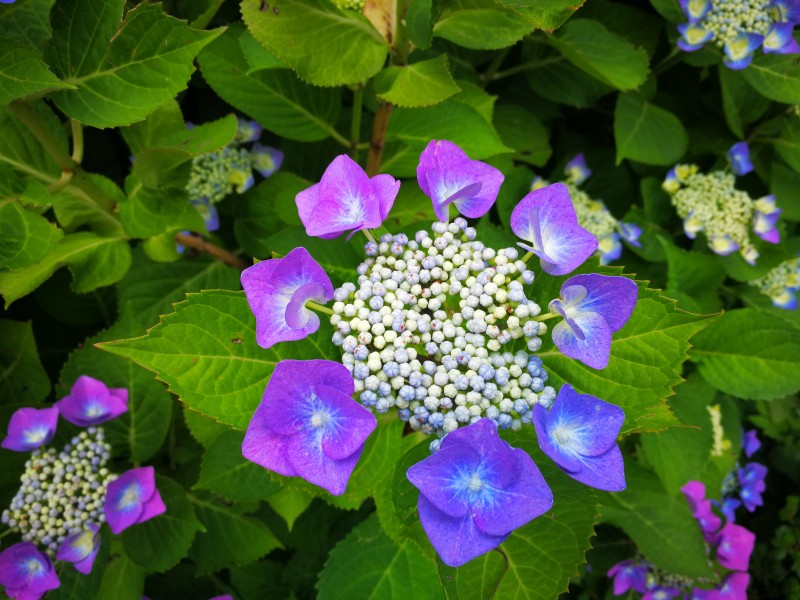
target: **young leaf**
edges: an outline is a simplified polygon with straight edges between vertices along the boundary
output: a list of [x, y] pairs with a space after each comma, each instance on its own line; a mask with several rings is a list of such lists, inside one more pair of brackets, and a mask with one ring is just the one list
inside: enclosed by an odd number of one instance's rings
[[442, 54], [438, 57], [404, 66], [391, 66], [378, 73], [374, 80], [375, 91], [379, 98], [398, 106], [409, 107], [421, 107], [434, 105], [460, 91], [449, 72], [446, 54]]
[[[373, 514], [350, 532], [330, 553], [316, 586], [319, 600], [329, 600], [341, 598], [422, 599], [438, 599], [442, 597], [435, 566], [420, 555], [413, 542], [408, 540], [397, 544], [381, 531], [377, 517]], [[353, 577], [355, 571], [359, 576]]]
[[[120, 27], [124, 0], [66, 0], [55, 5], [51, 19], [54, 26], [54, 37], [46, 56], [54, 72], [67, 83], [76, 86], [75, 90], [56, 92], [51, 96], [60, 109], [80, 122], [100, 128], [126, 125], [141, 120], [184, 88], [194, 68], [193, 61], [199, 50], [223, 31], [194, 31], [179, 20], [164, 14], [160, 5], [142, 4], [128, 12]], [[80, 26], [72, 22], [80, 18]]]
[[797, 321], [786, 318], [780, 309], [761, 309], [744, 308], [728, 311], [693, 339], [692, 360], [696, 362], [703, 378], [719, 390], [741, 398], [757, 400], [773, 400], [797, 392], [800, 388], [800, 346], [797, 342], [800, 331]]
[[245, 30], [241, 27], [231, 26], [226, 32], [206, 48], [199, 56], [199, 63], [203, 76], [216, 93], [227, 102], [256, 120], [264, 127], [283, 137], [301, 141], [316, 141], [324, 139], [335, 133], [334, 125], [341, 111], [340, 89], [323, 89], [303, 83], [291, 71], [284, 69], [272, 69], [251, 73], [242, 51], [239, 41]]
[[688, 145], [688, 137], [680, 120], [673, 114], [644, 100], [637, 93], [621, 94], [618, 99], [614, 116], [614, 132], [617, 148], [617, 164], [626, 158], [649, 165], [671, 165], [677, 162], [686, 152]]
[[166, 506], [166, 512], [154, 518], [126, 529], [121, 535], [123, 545], [126, 555], [132, 560], [150, 571], [165, 572], [175, 566], [187, 553], [197, 532], [203, 532], [203, 526], [198, 520], [193, 506], [182, 487], [168, 478], [156, 476], [156, 486]]
[[381, 36], [365, 17], [353, 11], [345, 11], [324, 0], [276, 0], [271, 7], [262, 9], [264, 5], [258, 0], [243, 0], [241, 7], [243, 20], [255, 38], [271, 52], [294, 69], [301, 79], [318, 86], [333, 86], [362, 83], [374, 75], [382, 68], [389, 48]]
[[35, 212], [26, 210], [17, 201], [0, 207], [0, 267], [6, 269], [17, 269], [27, 267], [45, 258], [56, 246], [59, 240], [63, 238], [63, 232], [54, 224]]
[[7, 320], [0, 320], [0, 339], [4, 340], [0, 348], [0, 397], [17, 402], [27, 404], [35, 404], [46, 398], [50, 391], [51, 387], [50, 381], [40, 361], [32, 328], [32, 323]]

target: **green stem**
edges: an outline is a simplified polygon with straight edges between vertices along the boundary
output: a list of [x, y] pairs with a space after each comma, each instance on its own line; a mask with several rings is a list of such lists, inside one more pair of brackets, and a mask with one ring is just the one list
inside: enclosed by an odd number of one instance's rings
[[0, 539], [1, 539], [13, 533], [13, 530], [9, 529], [1, 533], [0, 534]]
[[62, 171], [68, 171], [75, 170], [77, 164], [70, 156], [57, 140], [52, 136], [31, 105], [21, 102], [12, 102], [9, 106], [16, 116], [29, 130], [51, 156]]
[[563, 315], [561, 315], [557, 313], [547, 313], [534, 318], [535, 321], [540, 322], [548, 320], [562, 316]]
[[319, 312], [331, 315], [335, 314], [333, 310], [327, 307], [310, 300], [305, 302], [306, 307]]
[[361, 120], [363, 109], [363, 85], [358, 85], [353, 93], [352, 120], [351, 124], [350, 153], [352, 159], [357, 163], [359, 159]]
[[660, 63], [653, 68], [652, 72], [654, 75], [658, 75], [664, 72], [680, 62], [683, 58], [682, 52], [676, 45], [671, 51]]
[[376, 241], [374, 237], [369, 230], [365, 229], [360, 230], [362, 231], [367, 239], [371, 242], [376, 243]]
[[73, 138], [73, 148], [71, 158], [78, 165], [82, 162], [84, 154], [84, 138], [82, 125], [74, 119], [71, 119], [71, 126]]
[[530, 251], [523, 256], [521, 260], [522, 262], [527, 263], [534, 255], [534, 253]]
[[496, 73], [511, 50], [512, 46], [509, 46], [496, 54], [489, 65], [486, 71], [481, 76], [482, 85], [485, 87], [489, 83], [494, 80]]
[[492, 81], [496, 81], [522, 72], [540, 67], [549, 64], [559, 63], [566, 59], [562, 56], [557, 56], [540, 60], [530, 61], [502, 71], [496, 72], [493, 76]]

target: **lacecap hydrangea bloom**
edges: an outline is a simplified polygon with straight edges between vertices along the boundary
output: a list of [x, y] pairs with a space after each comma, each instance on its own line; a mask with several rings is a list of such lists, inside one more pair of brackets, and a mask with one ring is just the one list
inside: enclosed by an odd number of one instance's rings
[[[563, 182], [567, 187], [568, 192], [576, 213], [579, 225], [591, 233], [597, 240], [596, 254], [599, 256], [601, 264], [607, 264], [619, 258], [622, 252], [622, 240], [635, 247], [640, 247], [639, 238], [642, 232], [636, 224], [622, 222], [615, 218], [602, 201], [591, 198], [585, 191], [581, 190], [579, 186], [591, 176], [592, 172], [588, 167], [583, 154], [579, 153], [568, 162], [565, 168], [565, 178]], [[550, 183], [536, 175], [532, 183], [531, 189], [535, 190], [545, 187]]]
[[[0, 553], [0, 583], [11, 598], [37, 600], [47, 591], [58, 587], [59, 581], [52, 560], [72, 563], [79, 573], [88, 574], [91, 570], [100, 545], [100, 528], [107, 521], [115, 534], [131, 524], [142, 522], [164, 512], [165, 508], [156, 489], [152, 467], [134, 469], [118, 477], [106, 467], [111, 457], [111, 447], [106, 440], [103, 429], [96, 424], [115, 418], [127, 410], [128, 392], [124, 389], [108, 388], [102, 381], [82, 375], [73, 386], [70, 394], [50, 409], [20, 408], [12, 417], [2, 447], [16, 451], [32, 451], [20, 480], [20, 487], [0, 519], [21, 541]], [[40, 447], [52, 440], [60, 414], [77, 426], [87, 428], [71, 438], [61, 450]], [[151, 502], [141, 510], [131, 509], [137, 499]], [[140, 471], [147, 471], [149, 478], [139, 476]], [[118, 527], [120, 520], [125, 521], [125, 527]], [[135, 486], [126, 485], [135, 479]]]
[[750, 285], [755, 287], [764, 294], [768, 296], [776, 307], [792, 310], [797, 309], [798, 305], [797, 293], [800, 289], [800, 258], [795, 258], [784, 262], [772, 269], [764, 276], [749, 282]]
[[[280, 168], [283, 161], [283, 153], [275, 148], [261, 145], [258, 140], [262, 132], [261, 126], [256, 122], [239, 119], [237, 133], [233, 141], [220, 150], [193, 157], [191, 174], [186, 188], [190, 202], [203, 216], [208, 232], [214, 231], [219, 228], [219, 217], [215, 204], [234, 192], [241, 194], [251, 188], [255, 181], [254, 172], [258, 172], [262, 177], [267, 178]], [[253, 144], [249, 148], [245, 144]]]
[[[549, 509], [553, 495], [529, 456], [500, 439], [498, 432], [532, 425], [535, 409], [543, 421], [558, 421], [559, 462], [570, 476], [601, 489], [624, 489], [624, 468], [616, 441], [624, 416], [621, 409], [595, 398], [591, 401], [602, 410], [590, 416], [572, 406], [549, 409], [558, 398], [538, 352], [550, 318], [563, 318], [565, 330], [553, 339], [559, 350], [597, 369], [608, 363], [612, 334], [626, 323], [636, 303], [637, 285], [625, 277], [578, 276], [568, 281], [546, 315], [529, 292], [536, 276], [566, 275], [581, 265], [597, 248], [597, 239], [579, 224], [567, 187], [560, 183], [530, 192], [512, 212], [511, 229], [520, 239], [517, 247], [494, 249], [477, 240], [477, 231], [463, 218], [439, 221], [413, 235], [384, 233], [375, 239], [369, 230], [382, 225], [401, 184], [389, 175], [367, 176], [350, 157], [339, 156], [328, 166], [320, 182], [297, 195], [298, 212], [309, 236], [328, 237], [364, 232], [366, 259], [355, 269], [354, 278], [333, 291], [330, 308], [324, 271], [306, 252], [308, 278], [295, 269], [278, 270], [289, 257], [261, 262], [244, 272], [245, 292], [257, 321], [270, 331], [292, 332], [295, 340], [313, 334], [317, 326], [305, 329], [297, 315], [311, 310], [327, 313], [334, 330], [330, 342], [341, 351], [341, 364], [324, 361], [280, 361], [249, 426], [243, 447], [244, 457], [277, 473], [303, 478], [336, 494], [342, 494], [378, 415], [393, 410], [412, 429], [431, 435], [431, 458], [408, 469], [409, 480], [420, 489], [419, 512], [432, 543], [446, 564], [459, 565], [499, 545], [512, 531]], [[451, 141], [431, 141], [420, 158], [416, 179], [440, 218], [448, 219], [451, 208], [478, 219], [494, 204], [503, 177], [495, 168], [470, 158]], [[519, 511], [500, 500], [516, 497]], [[561, 394], [576, 394], [566, 385]], [[581, 463], [580, 469], [562, 455]], [[596, 432], [597, 441], [583, 435]]]
[[761, 47], [764, 53], [793, 54], [800, 52], [800, 48], [793, 36], [794, 27], [800, 20], [800, 8], [794, 0], [678, 0], [688, 22], [678, 25], [678, 30], [681, 35], [677, 43], [682, 50], [689, 52], [695, 51], [712, 42], [724, 52], [724, 64], [731, 69], [740, 70], [749, 66], [757, 49]]
[[745, 159], [745, 149], [738, 143], [727, 156], [736, 170], [732, 173], [727, 171], [716, 171], [706, 174], [702, 173], [696, 165], [685, 164], [677, 165], [667, 175], [662, 187], [671, 197], [671, 202], [683, 220], [684, 232], [692, 240], [702, 231], [705, 235], [710, 249], [723, 257], [737, 251], [749, 264], [755, 264], [759, 254], [752, 239], [751, 232], [763, 240], [774, 244], [780, 241], [777, 220], [782, 211], [776, 205], [774, 196], [768, 195], [755, 200], [746, 192], [735, 188], [735, 173], [748, 173], [749, 153]]

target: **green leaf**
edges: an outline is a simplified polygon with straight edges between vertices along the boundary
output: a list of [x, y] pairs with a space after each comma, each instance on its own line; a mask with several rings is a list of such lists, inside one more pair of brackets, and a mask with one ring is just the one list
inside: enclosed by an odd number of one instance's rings
[[309, 506], [315, 497], [302, 491], [288, 488], [283, 488], [277, 493], [269, 497], [267, 501], [274, 511], [282, 517], [287, 525], [290, 532], [296, 520]]
[[[94, 197], [78, 186], [69, 186], [52, 195], [51, 200], [57, 220], [65, 230], [72, 231], [77, 229], [84, 225], [88, 225], [97, 234], [110, 237], [123, 235], [122, 225], [116, 216], [98, 204]], [[98, 174], [80, 174], [96, 186], [117, 204], [125, 203], [125, 196], [117, 185], [110, 179]]]
[[778, 162], [774, 162], [772, 168], [770, 186], [770, 190], [776, 197], [778, 206], [783, 210], [782, 218], [795, 221], [800, 221], [800, 173], [787, 168]]
[[[612, 402], [624, 410], [626, 417], [621, 434], [658, 430], [676, 424], [676, 420], [665, 403], [665, 399], [673, 394], [672, 387], [682, 381], [678, 373], [690, 347], [688, 339], [707, 324], [709, 317], [684, 312], [677, 309], [674, 301], [640, 283], [638, 300], [632, 316], [624, 327], [613, 335], [610, 361], [605, 369], [595, 370], [578, 361], [563, 356], [548, 340], [538, 354], [543, 360], [550, 377], [550, 384], [557, 389], [567, 381], [582, 393], [587, 393]], [[566, 278], [548, 278], [537, 279], [535, 286], [537, 296], [541, 298], [555, 298], [559, 296], [560, 285]], [[585, 272], [621, 275], [620, 269], [592, 266], [593, 261], [570, 274]]]
[[35, 404], [45, 399], [51, 390], [50, 380], [40, 361], [32, 328], [32, 321], [22, 322], [7, 320], [0, 320], [0, 339], [4, 340], [0, 348], [0, 395], [5, 401], [23, 404]]
[[494, 124], [503, 143], [515, 150], [514, 159], [535, 166], [544, 166], [552, 154], [552, 150], [549, 144], [549, 132], [534, 115], [518, 105], [508, 105], [502, 104], [495, 110]]
[[410, 41], [417, 47], [421, 49], [426, 49], [430, 47], [432, 42], [433, 26], [433, 4], [432, 0], [410, 0], [406, 14], [406, 33]]
[[[194, 68], [193, 61], [199, 50], [223, 31], [193, 31], [185, 23], [164, 14], [160, 5], [142, 4], [129, 11], [120, 26], [124, 0], [63, 0], [55, 6], [51, 19], [54, 26], [54, 36], [46, 56], [54, 72], [67, 83], [76, 86], [75, 90], [57, 92], [51, 95], [54, 102], [69, 116], [85, 124], [101, 128], [125, 125], [141, 120], [183, 90]], [[81, 27], [72, 26], [73, 17], [81, 14]]]
[[322, 89], [305, 84], [291, 72], [285, 69], [262, 71], [248, 74], [249, 69], [238, 40], [245, 33], [243, 28], [232, 26], [200, 54], [199, 63], [203, 76], [216, 93], [227, 102], [256, 120], [265, 128], [283, 137], [301, 141], [318, 141], [335, 134], [334, 126], [341, 110], [340, 89]]
[[148, 148], [160, 146], [163, 139], [169, 136], [177, 135], [186, 130], [186, 125], [179, 105], [174, 99], [161, 106], [151, 113], [143, 120], [128, 126], [119, 128], [120, 132], [128, 145], [132, 155], [136, 155]]
[[514, 10], [537, 28], [548, 31], [552, 31], [561, 26], [581, 5], [573, 0], [500, 0], [499, 4]]
[[623, 91], [628, 91], [636, 88], [643, 84], [649, 74], [647, 53], [642, 49], [634, 46], [623, 38], [609, 31], [599, 22], [587, 19], [579, 19], [568, 22], [549, 41], [571, 62], [582, 70], [606, 84]]
[[265, 48], [257, 41], [249, 31], [245, 31], [240, 37], [239, 42], [244, 56], [249, 67], [247, 73], [248, 75], [256, 71], [267, 69], [282, 68], [288, 68], [288, 66]]
[[126, 555], [132, 560], [150, 571], [163, 572], [167, 571], [177, 564], [187, 553], [197, 532], [203, 532], [203, 527], [195, 514], [193, 506], [182, 487], [170, 479], [160, 476], [156, 476], [156, 486], [166, 506], [166, 512], [145, 522], [125, 530], [121, 535], [123, 545]]
[[63, 236], [63, 232], [54, 224], [50, 223], [47, 219], [31, 211], [24, 209], [19, 203], [13, 202], [0, 208], [0, 268], [7, 269], [15, 269], [27, 267], [43, 259], [52, 251]]
[[230, 431], [229, 427], [199, 413], [190, 409], [189, 406], [184, 404], [183, 409], [184, 420], [193, 438], [207, 448], [214, 440], [225, 432]]
[[159, 235], [166, 232], [183, 230], [198, 231], [205, 231], [205, 226], [202, 216], [189, 202], [186, 193], [168, 189], [158, 189], [143, 187], [137, 183], [132, 194], [128, 200], [120, 204], [120, 216], [126, 233], [133, 238], [146, 238]]
[[144, 592], [144, 587], [146, 571], [123, 554], [112, 558], [105, 570], [96, 600], [104, 600], [111, 597], [117, 600], [140, 600]]
[[678, 0], [650, 0], [650, 2], [657, 12], [671, 23], [677, 24], [685, 22], [686, 18], [679, 4]]
[[243, 20], [255, 38], [271, 52], [294, 69], [301, 79], [320, 86], [333, 86], [362, 83], [374, 75], [383, 67], [388, 51], [388, 47], [382, 37], [366, 18], [352, 11], [343, 10], [324, 0], [277, 0], [270, 9], [263, 9], [260, 0], [243, 0], [241, 7]]
[[581, 6], [579, 18], [588, 18], [598, 21], [610, 31], [622, 37], [635, 46], [643, 48], [651, 58], [659, 42], [664, 25], [663, 20], [651, 12], [642, 4], [633, 5], [607, 0], [594, 0]]
[[[59, 180], [60, 174], [60, 169], [38, 141], [21, 121], [6, 107], [0, 107], [0, 130], [3, 134], [0, 138], [0, 164], [6, 164], [17, 172], [27, 175], [31, 175], [46, 183], [53, 183]], [[66, 153], [67, 149], [66, 139], [62, 132], [59, 121], [46, 105], [42, 103], [36, 103], [31, 105], [40, 117], [46, 120], [48, 131], [55, 133], [61, 147]]]
[[682, 494], [666, 493], [656, 475], [639, 467], [629, 460], [626, 469], [627, 488], [625, 492], [609, 494], [603, 497], [601, 510], [604, 520], [623, 529], [634, 541], [639, 549], [650, 562], [670, 573], [692, 577], [708, 577], [712, 575], [700, 529], [691, 513], [688, 504]]
[[131, 262], [131, 252], [130, 247], [125, 239], [98, 236], [92, 233], [83, 232], [64, 236], [53, 250], [44, 260], [25, 268], [12, 271], [0, 272], [0, 291], [5, 299], [6, 307], [16, 300], [30, 293], [50, 277], [59, 267], [68, 265], [74, 277], [73, 290], [79, 293], [86, 293], [106, 285], [110, 285], [121, 279], [129, 269]]
[[129, 317], [124, 317], [114, 325], [97, 336], [87, 339], [83, 346], [71, 354], [61, 371], [60, 377], [59, 396], [65, 396], [78, 378], [84, 374], [103, 381], [107, 386], [128, 389], [128, 412], [104, 426], [109, 441], [117, 453], [122, 452], [134, 462], [144, 462], [156, 454], [164, 442], [170, 425], [173, 405], [172, 399], [163, 385], [156, 381], [148, 371], [129, 361], [94, 348], [95, 343], [115, 339], [138, 329], [137, 324]]
[[329, 342], [330, 328], [326, 326], [305, 341], [281, 343], [266, 350], [255, 344], [255, 321], [243, 293], [218, 290], [189, 295], [187, 300], [175, 305], [175, 312], [162, 317], [161, 322], [141, 337], [100, 344], [102, 349], [127, 358], [156, 373], [156, 377], [168, 385], [170, 390], [195, 410], [236, 428], [246, 428], [259, 402], [275, 364], [284, 358], [301, 359], [338, 359], [336, 348]]
[[258, 559], [274, 549], [282, 547], [280, 542], [262, 521], [237, 513], [235, 509], [226, 507], [202, 498], [192, 497], [199, 519], [205, 527], [205, 532], [198, 534], [188, 556], [197, 562], [198, 573], [209, 573], [234, 564], [241, 565]]
[[692, 312], [709, 313], [720, 311], [721, 303], [717, 291], [726, 277], [725, 270], [720, 268], [720, 264], [716, 257], [709, 254], [685, 251], [677, 247], [668, 239], [661, 237], [659, 239], [666, 255], [668, 272], [667, 277], [668, 282], [665, 295], [677, 299], [681, 308]]
[[434, 105], [460, 91], [449, 72], [447, 58], [444, 53], [435, 58], [403, 66], [391, 66], [381, 71], [374, 79], [375, 91], [378, 97], [397, 106], [410, 107], [421, 107]]
[[686, 152], [688, 145], [688, 137], [680, 120], [674, 114], [643, 100], [638, 94], [621, 94], [618, 99], [614, 116], [614, 132], [617, 148], [617, 164], [626, 158], [649, 165], [671, 165], [677, 162]]
[[800, 173], [800, 118], [795, 117], [787, 120], [782, 133], [778, 138], [774, 140], [775, 147], [778, 153], [786, 162], [790, 166], [797, 172]]
[[692, 360], [698, 363], [698, 367], [704, 379], [716, 388], [737, 397], [756, 400], [772, 400], [797, 392], [800, 388], [800, 347], [797, 343], [800, 329], [796, 321], [786, 318], [780, 309], [766, 310], [746, 308], [728, 311], [693, 339]]
[[448, 567], [437, 556], [437, 564], [440, 580], [449, 600], [481, 600], [485, 598], [494, 598], [501, 579], [506, 574], [506, 558], [498, 551], [491, 551], [472, 560], [468, 563], [458, 568]]
[[203, 458], [199, 481], [194, 485], [194, 489], [205, 489], [225, 498], [238, 502], [250, 502], [266, 499], [282, 489], [272, 481], [266, 469], [242, 457], [242, 445], [244, 434], [238, 431], [226, 431], [214, 439], [209, 446]]
[[762, 116], [771, 103], [750, 86], [745, 80], [741, 72], [725, 68], [718, 69], [722, 94], [724, 115], [729, 128], [740, 140], [745, 138], [745, 126], [755, 121]]
[[473, 49], [492, 50], [504, 48], [512, 45], [534, 30], [534, 26], [511, 9], [501, 7], [492, 0], [450, 0], [439, 4], [441, 13], [433, 28], [433, 35], [447, 40], [464, 47]]
[[421, 556], [412, 541], [407, 541], [397, 544], [382, 532], [376, 516], [372, 515], [356, 527], [332, 550], [316, 585], [319, 600], [330, 600], [342, 598], [376, 599], [436, 599], [443, 598], [434, 565]]
[[52, 34], [49, 17], [54, 0], [18, 0], [12, 5], [0, 6], [0, 30], [6, 36], [10, 36], [17, 40], [23, 46], [34, 49], [41, 49], [50, 38]]
[[31, 49], [17, 46], [16, 41], [4, 40], [0, 45], [0, 105], [6, 104], [13, 100], [25, 97], [38, 92], [43, 92], [74, 87], [69, 84], [62, 82], [51, 72], [43, 61], [39, 53]]
[[757, 54], [748, 68], [742, 71], [742, 76], [756, 91], [765, 97], [775, 101], [790, 104], [800, 104], [800, 64], [793, 55]]

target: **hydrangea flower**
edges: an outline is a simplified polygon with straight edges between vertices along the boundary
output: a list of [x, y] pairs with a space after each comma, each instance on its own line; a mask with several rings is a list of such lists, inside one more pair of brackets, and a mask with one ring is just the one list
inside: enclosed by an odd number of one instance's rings
[[253, 163], [253, 167], [265, 178], [270, 177], [275, 171], [279, 170], [283, 162], [284, 154], [279, 150], [275, 148], [267, 146], [263, 146], [259, 143], [255, 143], [251, 151], [251, 156]]
[[755, 542], [755, 535], [745, 528], [734, 523], [727, 523], [720, 531], [716, 539], [717, 547], [716, 559], [725, 568], [736, 571], [747, 571], [749, 564], [750, 558]]
[[747, 600], [747, 588], [749, 584], [750, 576], [747, 572], [731, 572], [726, 575], [719, 587], [712, 589], [694, 589], [690, 600]]
[[775, 306], [783, 309], [794, 310], [798, 307], [797, 293], [800, 288], [800, 258], [794, 258], [779, 265], [771, 270], [764, 277], [748, 282], [769, 297]]
[[689, 22], [677, 26], [682, 37], [678, 40], [678, 45], [683, 51], [691, 52], [699, 49], [711, 41], [724, 51], [724, 64], [731, 69], [740, 70], [749, 66], [756, 50], [761, 46], [764, 53], [793, 54], [800, 52], [800, 48], [792, 35], [795, 24], [800, 20], [800, 15], [792, 0], [680, 0], [681, 7]]
[[616, 440], [625, 418], [623, 409], [587, 394], [578, 394], [569, 383], [564, 383], [550, 410], [540, 405], [533, 407], [533, 419], [539, 444], [542, 450], [569, 476], [588, 486], [607, 491], [621, 491], [625, 489], [624, 465], [622, 455]]
[[746, 464], [743, 468], [738, 469], [737, 474], [738, 480], [741, 487], [739, 494], [742, 501], [749, 512], [753, 512], [757, 507], [763, 505], [762, 493], [766, 489], [765, 479], [767, 472], [767, 467], [759, 463], [751, 462]]
[[38, 600], [48, 591], [58, 588], [60, 584], [58, 576], [49, 557], [38, 550], [34, 544], [27, 542], [21, 542], [13, 545], [0, 552], [0, 584], [5, 588], [5, 592], [11, 599], [28, 600]]
[[448, 222], [449, 204], [454, 204], [461, 215], [471, 218], [478, 218], [486, 214], [496, 200], [504, 175], [497, 169], [483, 162], [470, 159], [465, 152], [454, 143], [444, 140], [431, 140], [421, 155], [417, 170], [417, 181], [423, 192], [432, 199], [435, 215], [441, 222]]
[[557, 276], [569, 273], [582, 264], [597, 248], [597, 239], [578, 224], [577, 217], [566, 186], [560, 182], [533, 191], [526, 195], [514, 209], [511, 216], [511, 228], [515, 235], [526, 241], [517, 243], [521, 247], [539, 257], [542, 268], [548, 274]]
[[647, 575], [649, 570], [646, 566], [631, 560], [625, 560], [612, 566], [607, 574], [609, 578], [613, 578], [613, 593], [616, 595], [621, 595], [631, 590], [642, 593], [645, 593], [647, 589]]
[[[607, 264], [621, 256], [622, 252], [622, 240], [635, 247], [640, 247], [639, 238], [642, 232], [640, 227], [632, 223], [625, 223], [617, 220], [607, 208], [603, 202], [592, 198], [578, 187], [593, 173], [586, 164], [584, 156], [582, 152], [571, 159], [567, 164], [564, 171], [565, 177], [564, 183], [567, 187], [580, 226], [584, 228], [598, 239], [598, 247], [596, 253], [600, 258], [601, 264]], [[533, 181], [531, 189], [535, 190], [547, 186], [548, 182], [537, 176]]]
[[389, 175], [379, 175], [369, 178], [360, 166], [347, 155], [340, 155], [335, 158], [322, 175], [320, 182], [297, 194], [296, 201], [300, 218], [309, 236], [327, 238], [337, 237], [346, 232], [350, 232], [348, 239], [359, 230], [378, 228], [390, 211], [399, 190], [400, 182]]
[[500, 545], [511, 532], [548, 511], [553, 503], [552, 493], [532, 459], [522, 450], [513, 448], [498, 435], [496, 426], [487, 419], [481, 419], [467, 427], [459, 429], [445, 436], [438, 452], [409, 468], [407, 474], [409, 481], [420, 490], [418, 509], [422, 525], [432, 544], [445, 564], [457, 567]]
[[754, 167], [750, 159], [750, 152], [748, 142], [738, 142], [731, 147], [727, 153], [727, 157], [731, 165], [732, 170], [736, 176], [741, 176], [747, 174], [753, 171]]
[[118, 534], [135, 524], [144, 522], [164, 513], [166, 509], [155, 482], [155, 472], [152, 466], [130, 469], [108, 484], [104, 508], [105, 518], [114, 534]]
[[302, 339], [319, 330], [320, 318], [305, 305], [308, 301], [327, 302], [333, 297], [333, 285], [324, 270], [311, 256], [305, 248], [300, 247], [293, 250], [283, 258], [262, 261], [246, 269], [240, 277], [250, 307], [256, 318], [257, 343], [265, 349], [281, 341], [292, 341]]
[[87, 575], [91, 572], [93, 564], [100, 547], [101, 539], [99, 533], [99, 526], [94, 523], [89, 523], [86, 530], [70, 535], [64, 540], [59, 548], [56, 558], [64, 561], [73, 563], [77, 571]]
[[712, 501], [705, 497], [705, 486], [702, 482], [696, 481], [690, 481], [680, 489], [689, 504], [694, 517], [698, 522], [706, 540], [710, 541], [719, 529], [721, 524], [721, 519], [712, 511]]
[[742, 448], [747, 458], [749, 458], [762, 447], [757, 434], [757, 430], [753, 429], [742, 433]]
[[71, 388], [69, 395], [56, 402], [55, 406], [66, 420], [75, 425], [83, 427], [93, 426], [118, 417], [128, 410], [128, 390], [123, 388], [108, 388], [103, 382], [86, 375], [79, 377]]
[[653, 586], [647, 589], [641, 600], [669, 600], [681, 595], [681, 591], [676, 588], [668, 586]]
[[768, 196], [755, 201], [745, 192], [735, 188], [735, 177], [731, 172], [717, 171], [706, 174], [701, 173], [696, 165], [676, 165], [667, 175], [662, 187], [671, 197], [671, 202], [684, 222], [684, 233], [692, 240], [700, 231], [705, 232], [710, 250], [722, 256], [726, 256], [738, 250], [743, 258], [750, 264], [755, 264], [758, 254], [750, 235], [750, 229], [765, 241], [772, 243], [779, 243], [779, 234], [775, 224], [781, 210], [774, 205], [774, 199]]
[[348, 480], [360, 457], [364, 442], [378, 424], [375, 416], [352, 399], [354, 384], [350, 372], [341, 364], [325, 360], [284, 360], [277, 364], [258, 407], [248, 427], [242, 447], [243, 456], [256, 464], [285, 476], [298, 476], [336, 495], [344, 493]]
[[190, 204], [199, 212], [205, 223], [207, 232], [212, 232], [218, 230], [220, 226], [220, 223], [218, 211], [215, 205], [210, 203], [209, 199], [205, 197], [194, 199], [190, 199]]
[[30, 451], [48, 443], [54, 436], [57, 424], [59, 412], [57, 407], [41, 409], [24, 407], [17, 410], [13, 413], [8, 425], [8, 433], [1, 443], [2, 448], [19, 452], [25, 452]]
[[637, 300], [638, 288], [634, 281], [625, 277], [590, 274], [574, 276], [564, 282], [561, 288], [561, 298], [550, 301], [550, 310], [565, 318], [555, 326], [552, 333], [554, 343], [562, 353], [571, 358], [575, 358], [596, 369], [602, 369], [607, 366], [610, 356], [612, 334], [621, 329], [631, 316]]

